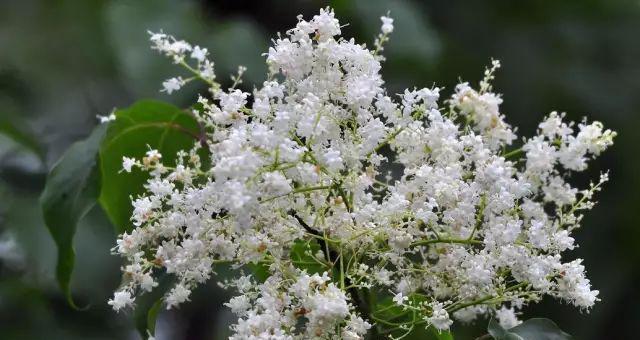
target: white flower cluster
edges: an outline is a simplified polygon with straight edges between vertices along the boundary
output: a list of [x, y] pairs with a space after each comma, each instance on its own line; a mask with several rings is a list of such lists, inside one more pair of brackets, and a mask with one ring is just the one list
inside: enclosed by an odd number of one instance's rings
[[[592, 290], [580, 260], [563, 263], [561, 253], [576, 246], [570, 232], [579, 226], [583, 211], [593, 206], [592, 197], [607, 177], [581, 191], [566, 182], [572, 172], [585, 170], [587, 161], [611, 145], [615, 133], [604, 129], [600, 123], [565, 124], [563, 116], [552, 112], [539, 126], [539, 135], [524, 141], [522, 148], [508, 147], [518, 138], [499, 110], [502, 97], [492, 92], [490, 83], [499, 63], [487, 70], [478, 90], [465, 83], [458, 85], [445, 106], [439, 105], [440, 88], [407, 89], [396, 102], [384, 89], [377, 52], [340, 37], [341, 27], [329, 8], [307, 21], [302, 19], [270, 48], [266, 59], [271, 72], [266, 82], [250, 94], [233, 87], [224, 92], [214, 81], [206, 51], [163, 34], [152, 34], [153, 46], [211, 85], [212, 100], [201, 97], [193, 112], [207, 136], [190, 150], [178, 153], [175, 164], [164, 164], [162, 155], [151, 149], [142, 160], [123, 158], [124, 171], [149, 171], [146, 195], [134, 199], [133, 230], [120, 236], [114, 251], [126, 258], [123, 286], [109, 303], [117, 310], [134, 304], [134, 296], [157, 287], [157, 275], [163, 271], [178, 279], [164, 299], [168, 309], [188, 300], [192, 289], [210, 278], [217, 266], [230, 265], [241, 273], [251, 266], [268, 271], [266, 282], [247, 275], [221, 283], [240, 292], [226, 304], [239, 318], [232, 339], [362, 339], [367, 332], [391, 328], [408, 332], [417, 327], [449, 328], [455, 319], [468, 323], [479, 316], [495, 315], [503, 325], [517, 325], [516, 311], [548, 294], [588, 310], [597, 299], [598, 291]], [[393, 29], [392, 18], [382, 17], [382, 41]], [[186, 81], [176, 77], [165, 84], [167, 93], [176, 90]], [[399, 177], [381, 174], [392, 165], [403, 169]], [[188, 52], [198, 62], [195, 68], [185, 62]], [[396, 307], [392, 322], [385, 311]]]
[[[242, 294], [233, 298], [226, 304], [239, 318], [238, 324], [234, 326], [235, 334], [230, 339], [277, 339], [316, 338], [362, 339], [371, 325], [353, 312], [345, 292], [333, 283], [327, 273], [310, 275], [303, 271], [292, 269], [285, 278], [279, 273], [272, 275], [262, 284], [254, 284], [249, 277], [243, 276], [233, 283]], [[303, 328], [295, 335], [296, 327], [302, 317], [306, 318], [307, 322]]]

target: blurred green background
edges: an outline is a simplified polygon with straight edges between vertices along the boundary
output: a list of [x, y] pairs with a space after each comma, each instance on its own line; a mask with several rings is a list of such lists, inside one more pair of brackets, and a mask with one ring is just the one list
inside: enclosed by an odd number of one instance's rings
[[[161, 81], [179, 72], [170, 62], [149, 49], [146, 30], [162, 30], [209, 48], [217, 66], [218, 77], [225, 82], [239, 63], [246, 66], [245, 90], [265, 79], [264, 53], [273, 37], [294, 25], [297, 13], [310, 17], [321, 7], [332, 4], [344, 25], [344, 35], [371, 44], [380, 26], [379, 16], [389, 12], [396, 20], [383, 71], [390, 93], [400, 93], [405, 87], [444, 86], [447, 95], [459, 79], [477, 82], [492, 57], [503, 61], [494, 86], [505, 95], [502, 110], [523, 135], [532, 135], [539, 120], [551, 110], [566, 111], [574, 121], [585, 116], [619, 132], [615, 146], [590, 166], [589, 173], [575, 180], [584, 184], [603, 170], [610, 169], [612, 180], [599, 195], [600, 204], [586, 216], [583, 229], [575, 234], [580, 246], [568, 256], [584, 258], [589, 275], [602, 300], [588, 313], [551, 300], [527, 308], [524, 317], [544, 316], [552, 319], [577, 339], [636, 339], [640, 337], [640, 229], [638, 225], [640, 197], [640, 159], [636, 150], [640, 143], [640, 1], [610, 0], [543, 1], [414, 1], [402, 0], [314, 1], [310, 0], [250, 1], [246, 0], [204, 1], [135, 0], [123, 1], [0, 0], [0, 339], [137, 339], [130, 313], [114, 313], [105, 303], [119, 282], [119, 259], [109, 254], [116, 235], [98, 207], [82, 221], [76, 238], [77, 265], [71, 286], [80, 303], [90, 305], [87, 311], [72, 311], [54, 282], [55, 247], [43, 223], [37, 200], [48, 169], [71, 143], [85, 137], [97, 122], [96, 115], [107, 115], [114, 107], [124, 107], [141, 98], [158, 98], [184, 106], [193, 102], [200, 88], [191, 84], [175, 96], [159, 93]], [[159, 318], [158, 339], [223, 339], [233, 318], [222, 304], [228, 297], [213, 284], [198, 289], [190, 303], [176, 311], [163, 312]], [[456, 327], [456, 339], [472, 339], [483, 334], [484, 320], [474, 327]]]

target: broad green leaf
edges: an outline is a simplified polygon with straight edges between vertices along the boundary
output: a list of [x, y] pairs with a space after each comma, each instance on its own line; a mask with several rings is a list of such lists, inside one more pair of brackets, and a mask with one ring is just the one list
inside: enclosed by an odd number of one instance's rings
[[109, 129], [100, 149], [100, 168], [102, 176], [102, 189], [99, 200], [100, 203], [119, 233], [126, 231], [131, 229], [130, 217], [132, 212], [131, 197], [135, 197], [143, 193], [144, 189], [143, 185], [149, 177], [146, 173], [134, 169], [130, 174], [122, 171], [122, 160], [123, 156], [141, 159], [149, 149], [156, 149], [163, 154], [163, 163], [168, 166], [174, 166], [176, 152], [180, 150], [189, 150], [197, 140], [200, 133], [199, 126], [192, 115], [172, 105], [161, 102], [149, 100], [143, 100], [126, 109], [115, 111], [116, 119], [110, 125]]
[[269, 269], [269, 265], [268, 265], [264, 263], [258, 263], [254, 264], [250, 262], [247, 266], [251, 271], [253, 275], [254, 278], [259, 282], [264, 282], [270, 275]]
[[499, 323], [492, 319], [489, 324], [488, 331], [496, 340], [569, 340], [573, 338], [570, 335], [564, 332], [551, 320], [543, 318], [532, 318], [515, 327], [506, 330], [499, 325]]
[[56, 273], [58, 282], [71, 306], [76, 307], [70, 291], [70, 280], [74, 265], [75, 257], [73, 246], [73, 239], [78, 221], [93, 207], [97, 200], [100, 190], [100, 175], [97, 165], [97, 155], [100, 144], [105, 135], [106, 125], [99, 125], [86, 140], [77, 142], [70, 147], [53, 167], [47, 177], [45, 188], [40, 198], [45, 223], [53, 237], [58, 249], [58, 255]]

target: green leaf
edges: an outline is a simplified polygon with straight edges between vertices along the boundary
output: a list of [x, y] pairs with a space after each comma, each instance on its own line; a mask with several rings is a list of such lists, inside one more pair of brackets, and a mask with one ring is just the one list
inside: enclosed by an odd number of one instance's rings
[[115, 112], [116, 120], [112, 122], [100, 149], [100, 166], [102, 177], [102, 189], [99, 200], [100, 203], [119, 233], [127, 231], [131, 229], [130, 217], [133, 211], [130, 197], [136, 197], [144, 192], [144, 184], [149, 177], [146, 173], [136, 170], [130, 173], [122, 172], [122, 160], [123, 156], [141, 159], [149, 149], [157, 149], [163, 156], [163, 164], [170, 166], [174, 166], [176, 153], [180, 150], [189, 150], [200, 137], [200, 128], [194, 117], [190, 114], [172, 105], [161, 102], [149, 100], [145, 100], [136, 103], [129, 108]]
[[316, 254], [321, 251], [320, 246], [316, 240], [313, 239], [307, 242], [300, 240], [295, 241], [290, 253], [290, 257], [295, 267], [306, 270], [311, 275], [316, 273], [320, 274], [326, 271], [326, 267], [316, 261], [310, 254]]
[[77, 142], [70, 147], [53, 167], [47, 177], [46, 184], [40, 199], [44, 220], [58, 248], [58, 255], [56, 271], [57, 280], [69, 303], [72, 307], [77, 308], [72, 298], [70, 287], [70, 280], [75, 260], [75, 253], [73, 247], [73, 238], [79, 221], [95, 204], [100, 191], [100, 175], [97, 165], [97, 155], [100, 144], [105, 135], [106, 125], [99, 125], [86, 140]]
[[564, 332], [551, 320], [543, 318], [533, 318], [528, 320], [527, 320], [521, 324], [507, 330], [500, 326], [498, 322], [493, 319], [489, 322], [488, 331], [493, 338], [497, 340], [569, 340], [573, 338], [570, 335]]
[[[391, 295], [377, 296], [375, 303], [370, 303], [374, 309], [374, 315], [380, 319], [398, 323], [402, 322], [410, 324], [414, 320], [414, 316], [410, 310], [396, 304], [392, 299]], [[441, 331], [432, 326], [427, 327], [424, 324], [420, 325], [416, 325], [412, 331], [407, 335], [405, 339], [438, 340], [453, 340], [453, 334], [449, 331]], [[377, 327], [392, 336], [396, 337], [400, 337], [405, 335], [406, 330], [392, 329], [396, 327], [386, 325], [383, 323], [378, 323]], [[414, 294], [408, 296], [413, 305], [419, 305], [425, 300], [424, 296]]]
[[527, 340], [531, 339], [540, 340], [568, 340], [572, 338], [571, 335], [564, 332], [551, 320], [544, 318], [532, 318], [515, 327], [510, 329], [509, 332], [515, 333]]
[[[321, 251], [320, 244], [313, 238], [311, 241], [296, 240], [291, 248], [289, 253], [290, 259], [295, 267], [304, 270], [309, 274], [313, 274], [317, 273], [320, 274], [327, 270], [326, 267], [316, 261], [310, 254], [315, 254]], [[253, 275], [259, 282], [263, 282], [270, 276], [269, 265], [262, 262], [254, 264], [250, 263], [246, 266], [252, 271]]]
[[252, 264], [254, 263], [250, 263], [246, 265], [251, 271], [253, 275], [254, 278], [259, 282], [265, 282], [267, 278], [269, 278], [270, 274], [269, 269], [269, 265], [268, 265], [264, 263], [260, 263]]
[[152, 306], [149, 310], [147, 314], [147, 328], [150, 334], [150, 335], [155, 336], [155, 330], [157, 317], [161, 309], [162, 305], [162, 299], [158, 299]]

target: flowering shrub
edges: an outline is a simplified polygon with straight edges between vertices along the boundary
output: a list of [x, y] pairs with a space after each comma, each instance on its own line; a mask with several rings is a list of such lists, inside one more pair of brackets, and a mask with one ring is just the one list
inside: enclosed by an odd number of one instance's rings
[[[195, 80], [207, 83], [211, 97], [201, 96], [191, 110], [198, 127], [192, 147], [168, 156], [151, 147], [142, 158], [122, 157], [122, 173], [148, 173], [144, 194], [132, 198], [132, 228], [120, 235], [113, 251], [125, 259], [123, 283], [109, 303], [116, 311], [135, 305], [137, 296], [156, 290], [161, 274], [175, 278], [162, 301], [168, 310], [188, 301], [193, 289], [212, 278], [236, 294], [226, 304], [238, 317], [230, 339], [362, 339], [372, 334], [400, 338], [422, 328], [447, 333], [455, 319], [466, 324], [482, 317], [497, 319], [488, 331], [496, 338], [534, 324], [518, 326], [520, 309], [549, 295], [587, 311], [598, 299], [598, 291], [592, 289], [581, 260], [563, 261], [562, 253], [577, 247], [571, 233], [580, 226], [583, 212], [594, 207], [593, 196], [608, 178], [606, 173], [585, 189], [573, 188], [568, 182], [572, 173], [586, 170], [588, 161], [612, 145], [615, 132], [604, 130], [600, 122], [565, 122], [564, 115], [552, 111], [539, 125], [537, 136], [520, 139], [499, 110], [501, 96], [493, 92], [491, 82], [501, 63], [494, 61], [477, 88], [465, 82], [457, 85], [448, 99], [440, 100], [441, 88], [408, 89], [398, 96], [387, 93], [380, 75], [383, 47], [394, 27], [392, 18], [382, 17], [382, 28], [372, 50], [341, 37], [341, 25], [328, 8], [306, 22], [299, 16], [297, 26], [278, 38], [265, 56], [269, 71], [266, 82], [249, 94], [237, 88], [245, 68], [240, 67], [232, 87], [224, 90], [217, 81], [208, 50], [162, 33], [151, 33], [152, 47], [189, 72], [189, 76], [165, 80], [162, 90], [170, 94]], [[237, 269], [234, 278], [215, 276], [221, 266]], [[105, 121], [122, 119], [117, 114]]]

